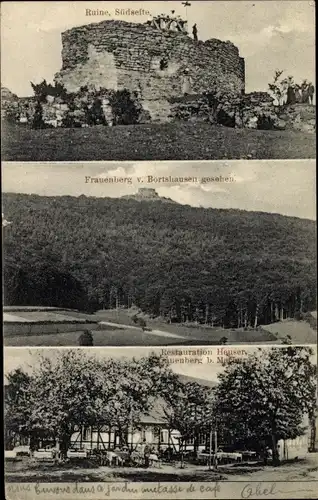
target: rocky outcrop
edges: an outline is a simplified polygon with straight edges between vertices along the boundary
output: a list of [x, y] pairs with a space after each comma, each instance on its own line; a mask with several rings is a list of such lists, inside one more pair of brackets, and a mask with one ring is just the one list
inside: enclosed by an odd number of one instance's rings
[[18, 104], [18, 96], [11, 92], [9, 89], [5, 87], [1, 87], [1, 116], [4, 117], [9, 113], [11, 108], [12, 109], [17, 108]]
[[316, 129], [316, 106], [308, 104], [296, 104], [292, 105], [286, 105], [282, 107], [278, 114], [278, 116], [284, 129], [288, 130], [287, 129], [299, 131], [314, 133]]
[[211, 123], [240, 128], [245, 128], [283, 130], [293, 130], [307, 132], [311, 133], [315, 132], [315, 105], [301, 104], [278, 106], [274, 105], [272, 96], [265, 92], [254, 92], [240, 96], [216, 94], [214, 105], [210, 103], [208, 95], [191, 95], [178, 99], [174, 99], [171, 106], [171, 119], [175, 119], [185, 121], [207, 121]]

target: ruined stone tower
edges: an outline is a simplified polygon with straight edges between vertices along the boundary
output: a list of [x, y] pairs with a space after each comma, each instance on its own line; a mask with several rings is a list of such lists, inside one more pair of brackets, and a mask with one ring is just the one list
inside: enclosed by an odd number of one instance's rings
[[170, 107], [169, 99], [187, 94], [197, 94], [209, 90], [215, 84], [236, 93], [244, 91], [245, 83], [244, 59], [240, 57], [238, 49], [230, 42], [225, 42], [215, 39], [210, 39], [205, 42], [195, 41], [184, 32], [159, 29], [148, 23], [141, 24], [110, 20], [74, 28], [62, 33], [62, 70], [55, 75], [55, 81], [63, 83], [68, 91], [75, 92], [85, 85], [117, 90], [125, 88], [138, 94], [144, 109], [149, 111], [152, 119], [162, 120], [169, 115]]

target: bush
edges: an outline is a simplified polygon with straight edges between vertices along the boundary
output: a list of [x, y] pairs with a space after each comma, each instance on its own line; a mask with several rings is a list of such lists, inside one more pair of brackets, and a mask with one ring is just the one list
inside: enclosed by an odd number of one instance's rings
[[273, 120], [272, 117], [264, 115], [260, 115], [258, 118], [257, 123], [257, 129], [262, 130], [271, 130], [275, 129], [275, 125]]
[[64, 85], [56, 82], [54, 85], [47, 83], [45, 79], [39, 84], [35, 84], [31, 82], [32, 89], [36, 98], [39, 102], [45, 103], [48, 96], [59, 97], [66, 101], [68, 95], [69, 95], [64, 86]]
[[139, 117], [141, 113], [142, 109], [136, 98], [132, 100], [130, 92], [126, 89], [114, 92], [110, 97], [109, 100], [114, 118], [114, 125], [129, 125], [138, 123]]
[[43, 109], [40, 101], [38, 101], [35, 107], [35, 111], [34, 113], [32, 122], [31, 127], [34, 129], [40, 129], [45, 128], [45, 124], [43, 118]]
[[19, 112], [18, 108], [14, 107], [15, 108], [10, 107], [6, 109], [5, 112], [3, 119], [9, 124], [13, 124], [18, 123], [19, 119]]
[[294, 319], [297, 321], [300, 321], [304, 319], [304, 318], [303, 314], [299, 311], [296, 311], [294, 315]]
[[69, 109], [65, 115], [62, 120], [62, 127], [69, 128], [81, 128], [83, 124], [87, 123], [86, 119], [86, 115], [84, 110], [76, 109], [75, 110]]
[[85, 108], [85, 112], [87, 117], [87, 121], [88, 125], [97, 125], [101, 124], [103, 125], [107, 125], [107, 122], [104, 113], [102, 105], [102, 102], [100, 98], [95, 98], [93, 103], [91, 107], [86, 106]]
[[132, 321], [137, 325], [144, 330], [145, 329], [147, 325], [145, 320], [143, 318], [139, 317], [136, 315], [135, 314], [132, 318]]
[[235, 118], [234, 113], [232, 116], [222, 109], [220, 109], [217, 114], [217, 123], [224, 126], [234, 128], [235, 126]]
[[91, 332], [87, 330], [80, 335], [80, 336], [78, 340], [80, 346], [92, 346], [94, 345], [93, 340], [93, 336]]

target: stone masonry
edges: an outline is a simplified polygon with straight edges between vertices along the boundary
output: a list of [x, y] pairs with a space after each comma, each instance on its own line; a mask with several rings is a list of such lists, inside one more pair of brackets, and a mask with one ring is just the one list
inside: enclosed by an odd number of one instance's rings
[[240, 57], [238, 49], [230, 42], [225, 42], [215, 39], [205, 41], [195, 41], [184, 32], [164, 31], [147, 24], [130, 23], [122, 21], [109, 20], [74, 28], [62, 33], [62, 57], [63, 65], [61, 71], [55, 75], [55, 81], [63, 83], [68, 91], [76, 93], [82, 86], [93, 85], [97, 89], [102, 88], [120, 90], [125, 88], [137, 94], [144, 109], [150, 112], [152, 120], [167, 120], [170, 113], [169, 99], [187, 94], [196, 94], [207, 91], [216, 85], [235, 93], [243, 93], [245, 88], [245, 70], [244, 59]]

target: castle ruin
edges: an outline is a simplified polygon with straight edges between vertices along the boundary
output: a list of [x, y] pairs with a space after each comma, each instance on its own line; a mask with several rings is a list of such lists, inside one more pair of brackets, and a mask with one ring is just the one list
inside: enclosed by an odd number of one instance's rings
[[[230, 127], [284, 130], [289, 129], [311, 133], [315, 132], [315, 106], [307, 103], [286, 104], [280, 107], [274, 104], [274, 98], [267, 92], [245, 93], [245, 63], [238, 50], [231, 42], [211, 39], [204, 42], [195, 40], [188, 35], [186, 22], [179, 17], [173, 17], [162, 14], [143, 24], [112, 20], [76, 27], [62, 33], [62, 69], [54, 77], [55, 82], [63, 85], [73, 101], [71, 106], [66, 96], [49, 94], [41, 102], [44, 127], [83, 127], [92, 125], [86, 112], [91, 109], [96, 99], [100, 101], [105, 121], [109, 126], [118, 125], [111, 101], [114, 91], [127, 89], [138, 112], [137, 124], [146, 124], [150, 122], [201, 121]], [[2, 88], [1, 117], [15, 123], [32, 124], [37, 101], [36, 96], [23, 98], [12, 94], [9, 89]], [[217, 91], [221, 96], [217, 106], [211, 107], [208, 94]]]
[[153, 121], [162, 121], [170, 115], [170, 99], [181, 97], [186, 94], [200, 94], [216, 86], [238, 94], [243, 93], [245, 88], [245, 70], [244, 59], [240, 57], [238, 48], [231, 43], [213, 39], [205, 41], [196, 41], [189, 37], [186, 30], [186, 23], [179, 20], [175, 22], [166, 22], [161, 18], [144, 24], [132, 23], [114, 20], [104, 21], [70, 29], [62, 33], [62, 70], [55, 75], [55, 81], [63, 84], [69, 92], [76, 92], [83, 86], [116, 90], [126, 89], [137, 94], [144, 110], [148, 111]]

